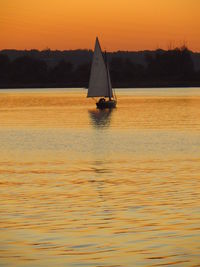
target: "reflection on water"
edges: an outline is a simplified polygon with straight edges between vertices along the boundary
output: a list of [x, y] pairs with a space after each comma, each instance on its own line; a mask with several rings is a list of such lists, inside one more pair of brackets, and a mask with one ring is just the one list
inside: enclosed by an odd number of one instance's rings
[[106, 109], [104, 110], [97, 109], [93, 110], [88, 110], [91, 120], [93, 126], [94, 124], [94, 127], [100, 128], [109, 127], [111, 118], [111, 114], [113, 111], [113, 109]]
[[200, 236], [200, 210], [199, 206], [200, 196], [199, 188], [200, 176], [200, 89], [142, 89], [118, 91], [118, 109], [101, 111], [94, 109], [94, 103], [85, 97], [85, 92], [81, 90], [69, 91], [44, 90], [23, 92], [4, 90], [0, 95], [0, 201], [0, 266], [128, 266], [200, 266], [199, 240]]

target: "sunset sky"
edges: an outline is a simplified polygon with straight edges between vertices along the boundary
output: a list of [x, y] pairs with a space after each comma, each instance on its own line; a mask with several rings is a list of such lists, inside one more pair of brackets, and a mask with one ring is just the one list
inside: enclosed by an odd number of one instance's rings
[[46, 48], [64, 50], [82, 48], [93, 48], [96, 35], [99, 36], [103, 49], [111, 51], [120, 50], [139, 50], [163, 48], [166, 49], [184, 44], [194, 51], [200, 51], [200, 0], [96, 0], [0, 0], [0, 49], [38, 49], [42, 50]]

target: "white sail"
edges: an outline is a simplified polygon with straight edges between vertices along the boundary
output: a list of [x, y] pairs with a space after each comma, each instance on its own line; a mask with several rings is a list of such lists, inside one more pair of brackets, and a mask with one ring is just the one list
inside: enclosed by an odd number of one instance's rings
[[92, 64], [89, 83], [88, 93], [87, 97], [112, 97], [112, 89], [111, 85], [109, 72], [105, 63], [100, 46], [98, 39], [97, 37], [95, 47]]

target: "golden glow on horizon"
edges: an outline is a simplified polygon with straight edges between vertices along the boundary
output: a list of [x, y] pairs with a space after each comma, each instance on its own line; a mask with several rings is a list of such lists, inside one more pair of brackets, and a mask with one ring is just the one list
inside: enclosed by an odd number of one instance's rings
[[22, 49], [44, 49], [48, 47], [52, 49], [62, 49], [93, 48], [95, 36], [99, 36], [102, 44], [102, 48], [109, 50], [138, 50], [162, 48], [168, 48], [170, 45], [175, 46], [179, 46], [185, 43], [191, 50], [200, 51], [200, 37], [199, 33], [200, 25], [199, 13], [200, 7], [200, 1], [198, 0], [138, 0], [75, 0], [71, 1], [67, 0], [59, 0], [55, 1], [49, 0], [2, 0], [0, 3], [0, 24], [1, 38], [0, 49], [7, 49], [11, 48]]

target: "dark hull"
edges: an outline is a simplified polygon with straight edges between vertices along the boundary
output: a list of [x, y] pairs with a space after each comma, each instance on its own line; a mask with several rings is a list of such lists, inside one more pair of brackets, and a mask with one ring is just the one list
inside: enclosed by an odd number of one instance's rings
[[96, 103], [97, 108], [100, 109], [111, 109], [116, 107], [116, 102], [117, 104], [116, 100], [109, 100], [105, 101], [101, 101]]

